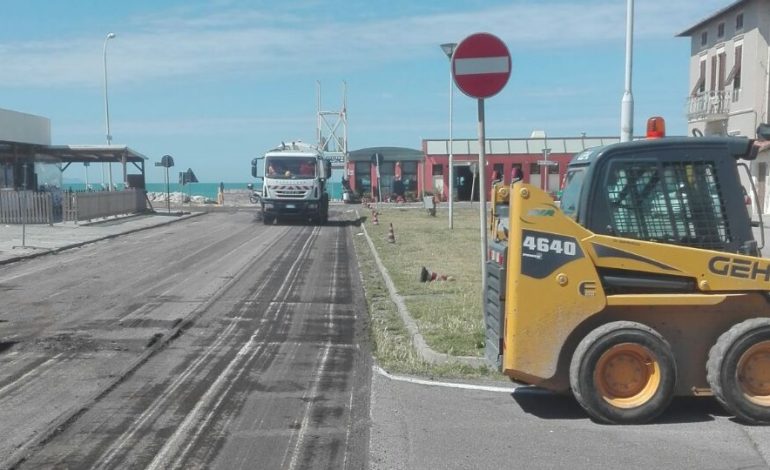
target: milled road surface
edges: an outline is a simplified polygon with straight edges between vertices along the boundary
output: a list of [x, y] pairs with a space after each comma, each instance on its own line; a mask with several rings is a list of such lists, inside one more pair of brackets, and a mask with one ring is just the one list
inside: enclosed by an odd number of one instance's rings
[[346, 223], [335, 221], [324, 227], [293, 225], [265, 226], [248, 212], [216, 213], [4, 267], [0, 271], [3, 310], [0, 321], [0, 467], [31, 468], [364, 468], [367, 462], [371, 363], [365, 333], [365, 310]]

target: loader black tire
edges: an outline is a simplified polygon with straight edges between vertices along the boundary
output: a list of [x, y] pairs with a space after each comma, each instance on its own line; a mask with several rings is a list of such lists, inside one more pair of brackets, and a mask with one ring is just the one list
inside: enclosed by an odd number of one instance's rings
[[770, 424], [770, 318], [753, 318], [735, 325], [720, 336], [710, 351], [707, 364], [707, 379], [715, 396], [727, 411], [733, 414], [741, 421], [752, 424]]
[[577, 401], [595, 421], [611, 424], [635, 424], [648, 422], [662, 413], [669, 405], [673, 397], [677, 377], [676, 364], [670, 345], [657, 331], [643, 324], [627, 321], [617, 321], [600, 326], [584, 337], [575, 350], [570, 366], [570, 387]]
[[275, 221], [275, 217], [271, 215], [263, 215], [262, 219], [265, 226], [266, 225], [273, 225], [274, 221]]

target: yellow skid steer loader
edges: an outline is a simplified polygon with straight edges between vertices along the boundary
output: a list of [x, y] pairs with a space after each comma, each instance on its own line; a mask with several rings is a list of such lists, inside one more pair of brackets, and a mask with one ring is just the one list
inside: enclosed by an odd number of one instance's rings
[[739, 173], [757, 153], [752, 140], [727, 137], [666, 137], [615, 144], [589, 149], [575, 156], [568, 167], [560, 205], [541, 189], [522, 182], [495, 185], [492, 190], [491, 238], [486, 271], [485, 316], [487, 361], [514, 380], [573, 395], [592, 418], [604, 423], [642, 423], [661, 414], [675, 396], [712, 394], [737, 418], [750, 423], [770, 423], [770, 260], [761, 258]]

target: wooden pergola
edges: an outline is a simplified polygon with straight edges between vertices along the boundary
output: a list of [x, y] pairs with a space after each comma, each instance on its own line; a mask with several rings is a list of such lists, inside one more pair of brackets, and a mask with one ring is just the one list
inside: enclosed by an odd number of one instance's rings
[[[124, 185], [135, 187], [140, 182], [143, 187], [145, 172], [145, 162], [148, 158], [126, 146], [120, 145], [44, 145], [4, 141], [0, 141], [0, 188], [17, 189], [37, 189], [33, 186], [35, 181], [34, 164], [38, 163], [61, 164], [60, 170], [62, 174], [72, 163], [115, 163], [121, 166]], [[139, 174], [128, 174], [129, 165], [133, 165], [138, 170]]]

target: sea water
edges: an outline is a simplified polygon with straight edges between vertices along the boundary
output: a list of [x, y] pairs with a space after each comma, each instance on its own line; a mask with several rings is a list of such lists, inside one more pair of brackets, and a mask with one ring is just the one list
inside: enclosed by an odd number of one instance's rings
[[[179, 192], [187, 194], [191, 196], [202, 196], [212, 200], [216, 201], [220, 183], [190, 183], [183, 185], [176, 183], [169, 183], [168, 189], [166, 183], [146, 183], [146, 190], [149, 192], [155, 192], [164, 193], [168, 191], [170, 193]], [[327, 190], [332, 200], [342, 200], [342, 186], [340, 182], [327, 181]], [[65, 184], [62, 189], [65, 191], [85, 191], [87, 186], [83, 183]], [[224, 183], [224, 188], [226, 192], [229, 190], [247, 190], [247, 183]], [[101, 184], [90, 184], [91, 190], [101, 190]], [[123, 184], [116, 184], [117, 189], [122, 189]]]

